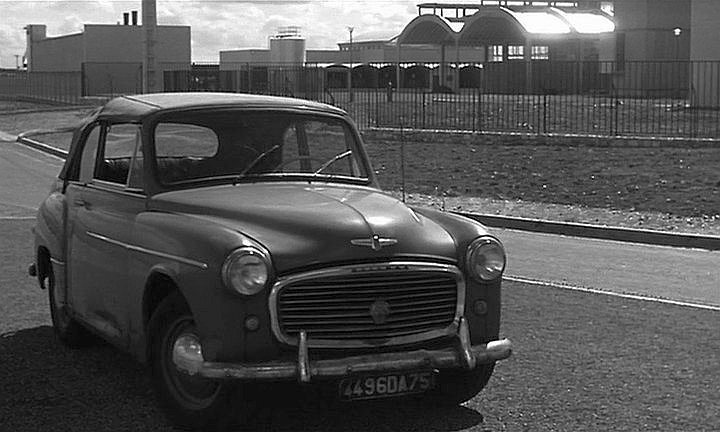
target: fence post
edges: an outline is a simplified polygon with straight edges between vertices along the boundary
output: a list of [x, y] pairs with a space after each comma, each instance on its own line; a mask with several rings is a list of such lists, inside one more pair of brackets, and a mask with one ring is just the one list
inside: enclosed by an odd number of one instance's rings
[[252, 93], [252, 73], [250, 65], [250, 63], [246, 63], [246, 68], [248, 79], [248, 93]]
[[422, 129], [425, 129], [426, 125], [426, 93], [425, 89], [423, 89], [422, 94], [422, 104], [421, 115], [422, 113], [421, 125]]
[[476, 94], [471, 94], [472, 100], [472, 132], [476, 132], [477, 119], [478, 115], [478, 99]]
[[379, 102], [379, 89], [376, 88], [374, 94], [375, 92], [375, 121], [376, 127], [380, 128], [380, 123]]
[[481, 85], [478, 89], [477, 94], [477, 101], [478, 99], [477, 108], [477, 128], [478, 132], [482, 132], [484, 128], [483, 119], [483, 104], [482, 93], [483, 95], [482, 88], [482, 81]]
[[547, 91], [543, 91], [543, 106], [542, 113], [543, 111], [542, 127], [542, 131], [543, 133], [547, 133]]

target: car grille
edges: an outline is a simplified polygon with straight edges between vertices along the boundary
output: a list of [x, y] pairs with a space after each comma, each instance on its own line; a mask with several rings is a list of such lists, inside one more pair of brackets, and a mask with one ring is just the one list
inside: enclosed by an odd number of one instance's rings
[[301, 331], [305, 331], [310, 341], [360, 341], [377, 344], [394, 344], [425, 339], [454, 324], [459, 308], [458, 294], [462, 283], [462, 277], [455, 267], [443, 265], [405, 264], [401, 265], [350, 266], [314, 272], [290, 279], [275, 289], [275, 313], [281, 340], [296, 341]]

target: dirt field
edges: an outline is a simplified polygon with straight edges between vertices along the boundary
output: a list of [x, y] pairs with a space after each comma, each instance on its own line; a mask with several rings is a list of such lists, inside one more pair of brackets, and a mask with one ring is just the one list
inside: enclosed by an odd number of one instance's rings
[[[627, 142], [622, 145], [575, 145], [529, 144], [517, 139], [494, 136], [469, 136], [456, 142], [446, 136], [434, 141], [426, 137], [416, 138], [411, 133], [405, 141], [405, 186], [410, 200], [428, 201], [441, 206], [443, 201], [448, 209], [561, 221], [720, 235], [720, 179], [717, 168], [720, 164], [720, 146], [687, 148], [671, 145], [652, 147]], [[368, 149], [377, 174], [384, 188], [392, 190], [402, 190], [400, 140], [387, 134], [365, 133]]]

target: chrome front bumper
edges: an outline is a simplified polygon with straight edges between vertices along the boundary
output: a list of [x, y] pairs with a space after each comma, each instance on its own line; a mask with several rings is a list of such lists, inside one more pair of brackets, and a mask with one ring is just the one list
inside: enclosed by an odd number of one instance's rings
[[314, 378], [324, 378], [341, 377], [351, 373], [391, 372], [423, 368], [444, 369], [462, 368], [468, 370], [474, 369], [478, 364], [485, 364], [508, 358], [512, 351], [511, 342], [507, 339], [492, 341], [486, 344], [471, 346], [467, 322], [461, 317], [458, 327], [455, 347], [436, 350], [417, 350], [352, 356], [335, 359], [311, 360], [308, 350], [307, 335], [301, 331], [297, 362], [271, 362], [255, 364], [208, 362], [203, 359], [199, 340], [181, 336], [175, 344], [173, 354], [173, 362], [178, 369], [186, 373], [214, 379], [269, 380], [296, 379], [302, 383], [308, 383]]

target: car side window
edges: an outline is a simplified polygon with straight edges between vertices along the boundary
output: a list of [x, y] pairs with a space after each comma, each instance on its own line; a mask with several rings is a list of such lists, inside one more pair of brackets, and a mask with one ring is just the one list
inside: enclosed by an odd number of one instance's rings
[[101, 148], [101, 153], [98, 158], [94, 175], [95, 179], [117, 184], [133, 188], [142, 188], [142, 160], [140, 150], [140, 129], [138, 125], [132, 124], [114, 124], [107, 126], [104, 142]]
[[82, 183], [88, 183], [93, 177], [95, 162], [102, 129], [100, 125], [95, 125], [89, 133], [86, 138], [80, 159], [80, 164], [78, 180]]

